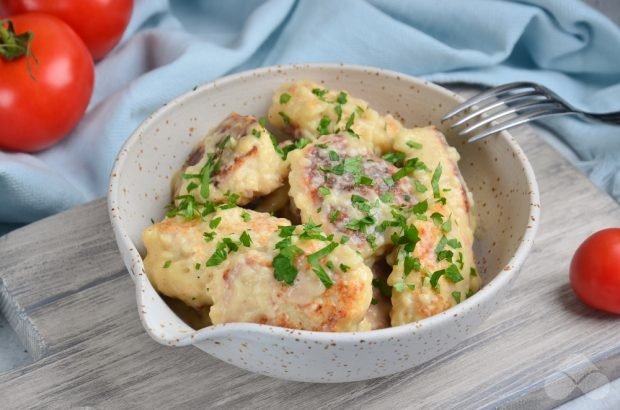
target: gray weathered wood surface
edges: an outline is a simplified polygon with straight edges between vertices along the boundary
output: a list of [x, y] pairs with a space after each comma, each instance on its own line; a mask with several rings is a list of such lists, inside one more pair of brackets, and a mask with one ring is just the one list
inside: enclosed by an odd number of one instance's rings
[[[134, 296], [134, 288], [117, 252], [103, 199], [50, 218], [0, 238], [0, 307], [37, 360], [34, 364], [0, 375], [0, 408], [93, 406], [99, 408], [194, 408], [199, 407], [254, 408], [360, 408], [477, 408], [481, 407], [550, 408], [581, 394], [578, 388], [558, 399], [551, 388], [567, 381], [561, 370], [578, 380], [595, 370], [612, 380], [620, 376], [620, 324], [618, 318], [588, 309], [575, 299], [569, 287], [567, 271], [570, 258], [581, 240], [594, 231], [620, 223], [620, 206], [591, 183], [535, 135], [530, 127], [515, 132], [532, 162], [539, 181], [542, 198], [542, 223], [536, 243], [508, 300], [469, 340], [427, 365], [389, 377], [359, 383], [324, 385], [287, 382], [252, 374], [219, 361], [194, 348], [170, 348], [158, 345], [145, 334], [139, 321]], [[597, 387], [582, 384], [583, 391]], [[571, 368], [562, 365], [572, 358]]]

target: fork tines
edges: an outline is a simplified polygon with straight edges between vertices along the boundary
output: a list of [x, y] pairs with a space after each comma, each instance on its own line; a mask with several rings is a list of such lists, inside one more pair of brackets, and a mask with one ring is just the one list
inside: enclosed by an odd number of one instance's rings
[[[466, 127], [459, 131], [459, 135], [468, 136], [468, 142], [473, 142], [512, 127], [547, 116], [562, 114], [570, 111], [570, 108], [560, 101], [557, 96], [545, 88], [537, 84], [528, 82], [514, 82], [490, 89], [475, 96], [451, 110], [442, 119], [442, 123], [460, 114], [466, 113], [449, 127], [454, 128], [465, 125]], [[501, 119], [505, 121], [483, 129], [481, 128]], [[471, 112], [464, 113], [471, 108]], [[500, 106], [504, 109], [497, 110]]]

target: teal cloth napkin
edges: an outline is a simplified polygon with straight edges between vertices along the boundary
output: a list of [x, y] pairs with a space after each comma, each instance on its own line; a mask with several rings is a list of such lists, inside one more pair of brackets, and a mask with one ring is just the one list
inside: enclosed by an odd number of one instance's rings
[[[133, 129], [162, 104], [200, 84], [231, 73], [271, 64], [311, 62], [344, 62], [387, 68], [442, 83], [461, 82], [491, 85], [520, 80], [535, 81], [550, 87], [577, 107], [592, 111], [620, 110], [620, 29], [604, 16], [577, 0], [467, 0], [339, 0], [202, 1], [178, 0], [136, 0], [134, 14], [122, 43], [96, 67], [95, 91], [85, 116], [67, 139], [46, 151], [32, 155], [0, 151], [0, 232], [53, 214], [106, 194], [108, 177], [116, 154]], [[586, 124], [574, 119], [563, 118], [544, 122], [576, 155], [576, 163], [598, 185], [620, 200], [620, 127]]]

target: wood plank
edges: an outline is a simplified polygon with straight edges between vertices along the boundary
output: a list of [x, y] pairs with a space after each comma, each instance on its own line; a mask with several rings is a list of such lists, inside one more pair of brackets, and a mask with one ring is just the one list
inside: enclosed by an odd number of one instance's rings
[[[542, 198], [542, 225], [532, 253], [525, 265], [509, 299], [469, 340], [433, 361], [410, 371], [366, 382], [324, 385], [288, 382], [248, 373], [213, 358], [194, 348], [170, 348], [158, 345], [147, 336], [139, 323], [132, 283], [122, 264], [113, 239], [103, 200], [98, 201], [16, 231], [0, 241], [0, 277], [4, 290], [0, 296], [4, 313], [27, 324], [37, 333], [42, 359], [29, 366], [0, 375], [0, 400], [8, 408], [74, 406], [139, 408], [148, 407], [295, 407], [304, 408], [337, 407], [395, 408], [404, 407], [444, 408], [513, 407], [518, 406], [551, 408], [579, 394], [577, 390], [563, 400], [554, 400], [545, 393], [545, 379], [557, 375], [559, 365], [574, 353], [580, 353], [610, 379], [620, 377], [620, 341], [617, 337], [617, 319], [589, 309], [576, 301], [569, 288], [567, 272], [570, 256], [583, 237], [598, 229], [615, 224], [620, 220], [620, 207], [534, 135], [530, 127], [517, 132], [538, 176]], [[28, 337], [25, 325], [18, 324], [22, 338]], [[575, 366], [586, 369], [590, 362]]]

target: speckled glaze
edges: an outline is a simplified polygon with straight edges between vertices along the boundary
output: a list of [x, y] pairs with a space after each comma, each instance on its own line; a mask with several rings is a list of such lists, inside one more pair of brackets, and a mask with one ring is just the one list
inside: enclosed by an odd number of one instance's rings
[[270, 104], [272, 92], [283, 82], [310, 79], [334, 88], [343, 89], [370, 102], [371, 106], [382, 113], [390, 113], [409, 126], [441, 125], [439, 117], [463, 99], [453, 93], [436, 85], [402, 74], [369, 67], [321, 64], [270, 67], [230, 76], [198, 87], [169, 103], [152, 115], [134, 132], [120, 152], [111, 175], [108, 203], [110, 217], [123, 259], [135, 283], [140, 318], [149, 335], [158, 342], [170, 346], [194, 345], [217, 358], [250, 371], [284, 379], [314, 382], [341, 382], [371, 379], [405, 370], [433, 359], [466, 339], [505, 298], [533, 242], [538, 223], [540, 208], [537, 184], [531, 167], [520, 147], [507, 132], [471, 145], [446, 131], [448, 140], [461, 154], [460, 168], [475, 198], [479, 225], [476, 235], [475, 251], [484, 286], [477, 294], [445, 312], [419, 322], [393, 328], [359, 333], [336, 333], [301, 331], [256, 324], [230, 324], [213, 326], [195, 331], [179, 319], [162, 300], [152, 287], [145, 274], [141, 254], [144, 250], [140, 235], [144, 228], [164, 216], [164, 208], [171, 200], [170, 177], [180, 167], [193, 146], [215, 125], [231, 111], [264, 117]]

